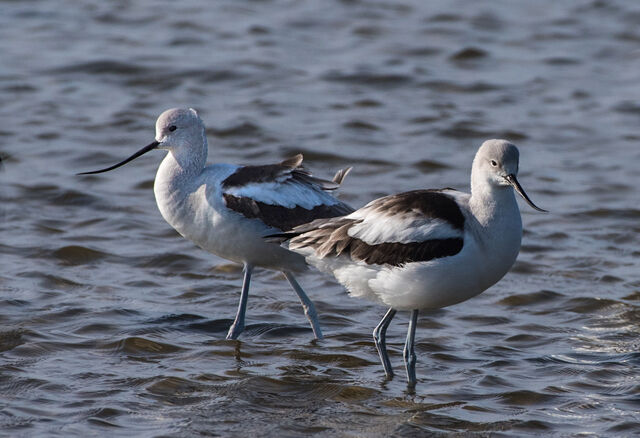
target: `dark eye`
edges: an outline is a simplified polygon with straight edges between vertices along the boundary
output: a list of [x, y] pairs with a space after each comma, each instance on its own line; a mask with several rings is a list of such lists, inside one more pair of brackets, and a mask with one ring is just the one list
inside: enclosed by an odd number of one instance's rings
[[176, 130], [178, 128], [174, 125], [172, 125], [167, 129], [172, 132]]
[[496, 167], [498, 164], [495, 160], [491, 160], [490, 162], [492, 166]]

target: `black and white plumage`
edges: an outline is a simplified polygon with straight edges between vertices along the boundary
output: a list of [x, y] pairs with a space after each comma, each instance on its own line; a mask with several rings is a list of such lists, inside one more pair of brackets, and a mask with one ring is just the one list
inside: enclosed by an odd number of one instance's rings
[[356, 212], [346, 217], [333, 220], [317, 220], [312, 223], [298, 227], [290, 236], [300, 236], [292, 239], [290, 249], [312, 247], [320, 258], [348, 255], [353, 261], [362, 261], [370, 265], [386, 265], [400, 267], [408, 263], [427, 261], [457, 254], [462, 249], [465, 218], [456, 202], [454, 197], [443, 190], [418, 190], [384, 197], [371, 202]]
[[474, 159], [471, 177], [471, 194], [448, 189], [436, 190], [418, 190], [380, 198], [345, 216], [317, 220], [272, 237], [288, 241], [288, 248], [304, 255], [309, 263], [332, 275], [347, 288], [351, 296], [366, 298], [388, 306], [389, 310], [374, 331], [374, 339], [387, 376], [393, 375], [385, 345], [386, 328], [398, 310], [411, 310], [411, 317], [405, 350], [405, 360], [409, 385], [415, 384], [415, 356], [413, 352], [414, 334], [419, 310], [440, 308], [464, 301], [482, 292], [502, 278], [513, 264], [519, 251], [522, 233], [522, 224], [514, 190], [534, 208], [539, 210], [529, 199], [517, 181], [519, 154], [515, 146], [504, 140], [488, 140], [481, 146]]
[[288, 230], [294, 227], [317, 219], [337, 216], [350, 213], [354, 209], [324, 193], [337, 189], [350, 169], [340, 170], [331, 181], [314, 177], [302, 167], [303, 155], [299, 154], [277, 164], [239, 167], [221, 183], [222, 195], [228, 208], [250, 219], [258, 219], [268, 226], [283, 230]]
[[114, 166], [85, 174], [105, 172], [116, 168], [154, 149], [163, 149], [168, 151], [156, 174], [154, 189], [157, 205], [164, 219], [183, 236], [191, 240], [202, 248], [223, 258], [244, 264], [244, 280], [238, 312], [226, 338], [235, 339], [243, 330], [251, 273], [255, 266], [282, 271], [299, 297], [316, 337], [321, 339], [322, 335], [314, 305], [297, 282], [293, 273], [306, 269], [305, 257], [264, 240], [265, 235], [281, 232], [316, 219], [347, 214], [354, 210], [329, 193], [338, 188], [350, 169], [343, 169], [330, 181], [313, 177], [302, 165], [302, 154], [276, 164], [257, 166], [242, 166], [227, 164], [206, 165], [208, 148], [204, 124], [193, 109], [171, 109], [162, 113], [156, 123], [156, 137], [154, 142]]

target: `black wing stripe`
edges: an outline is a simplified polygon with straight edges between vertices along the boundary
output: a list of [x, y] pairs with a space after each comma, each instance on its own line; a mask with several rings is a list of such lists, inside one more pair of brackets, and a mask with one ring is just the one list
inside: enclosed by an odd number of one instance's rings
[[291, 168], [278, 164], [271, 164], [273, 165], [250, 166], [239, 167], [235, 172], [222, 181], [222, 188], [225, 189], [235, 187], [241, 187], [253, 183], [261, 183], [274, 181], [281, 175], [287, 172], [291, 172]]
[[348, 219], [339, 219], [291, 238], [291, 249], [310, 247], [314, 249], [319, 257], [331, 257], [343, 255], [349, 255], [353, 261], [363, 261], [368, 264], [399, 266], [414, 262], [423, 262], [454, 255], [461, 252], [464, 242], [462, 237], [456, 238], [432, 239], [420, 242], [411, 242], [407, 243], [389, 242], [377, 244], [369, 244], [357, 238], [349, 236], [348, 232], [349, 228], [360, 221]]
[[224, 193], [223, 197], [228, 208], [250, 219], [259, 219], [267, 225], [284, 231], [289, 230], [295, 227], [312, 221], [316, 219], [327, 218], [349, 214], [354, 210], [342, 203], [338, 203], [331, 205], [322, 204], [310, 209], [306, 209], [300, 206], [289, 208], [277, 205], [273, 205], [260, 202], [248, 197], [238, 197]]
[[408, 263], [428, 261], [454, 255], [460, 252], [463, 246], [463, 238], [449, 238], [445, 239], [435, 239], [422, 242], [400, 243], [384, 243], [375, 245], [371, 245], [354, 238], [350, 245], [350, 252], [352, 259], [361, 260], [368, 264], [402, 266]]
[[310, 172], [303, 168], [301, 164], [303, 160], [302, 153], [276, 164], [262, 165], [250, 165], [241, 167], [222, 181], [222, 189], [238, 188], [255, 183], [265, 183], [278, 181], [285, 177], [302, 184], [319, 188], [325, 190], [336, 190], [340, 185], [341, 181], [330, 181], [312, 176]]

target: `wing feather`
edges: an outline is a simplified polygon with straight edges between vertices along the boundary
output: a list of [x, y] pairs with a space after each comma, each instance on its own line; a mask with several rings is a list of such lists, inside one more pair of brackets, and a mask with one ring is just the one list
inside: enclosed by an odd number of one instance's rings
[[[338, 188], [342, 178], [337, 181], [330, 181], [314, 177], [302, 165], [303, 155], [299, 154], [277, 164], [258, 166], [245, 166], [239, 168], [222, 182], [222, 194], [227, 207], [248, 218], [260, 219], [269, 226], [283, 230], [288, 230], [294, 227], [317, 219], [345, 215], [354, 210], [327, 192]], [[344, 176], [349, 171], [344, 171]]]
[[362, 261], [368, 264], [385, 264], [395, 266], [401, 266], [407, 263], [432, 260], [438, 258], [455, 255], [462, 249], [464, 241], [464, 216], [454, 198], [442, 192], [422, 190], [404, 193], [383, 198], [373, 201], [362, 208], [344, 217], [319, 220], [301, 226], [286, 234], [286, 238], [291, 238], [289, 248], [293, 250], [311, 247], [319, 258], [347, 255], [354, 261]]

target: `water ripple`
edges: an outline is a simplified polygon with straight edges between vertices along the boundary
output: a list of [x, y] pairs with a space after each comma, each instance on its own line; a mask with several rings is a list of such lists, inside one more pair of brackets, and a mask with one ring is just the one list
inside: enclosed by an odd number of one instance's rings
[[[637, 192], [636, 187], [640, 108], [633, 94], [640, 80], [637, 52], [639, 16], [631, 2], [513, 2], [497, 7], [483, 3], [357, 1], [315, 2], [254, 2], [185, 0], [150, 9], [140, 2], [3, 2], [0, 23], [2, 126], [0, 186], [0, 389], [3, 395], [0, 427], [6, 436], [139, 436], [308, 436], [572, 436], [587, 433], [599, 436], [638, 435], [637, 409], [640, 305]], [[259, 164], [303, 152], [307, 166], [318, 176], [329, 177], [340, 167], [355, 166], [339, 193], [355, 207], [394, 191], [448, 186], [467, 191], [472, 154], [485, 138], [506, 137], [520, 146], [522, 182], [530, 195], [553, 213], [540, 216], [521, 203], [525, 233], [517, 263], [503, 280], [476, 298], [440, 311], [422, 312], [417, 333], [418, 385], [412, 392], [405, 385], [402, 353], [407, 329], [407, 315], [402, 311], [389, 327], [387, 343], [396, 378], [386, 381], [370, 333], [385, 312], [382, 307], [353, 299], [332, 279], [310, 270], [298, 279], [318, 307], [326, 338], [315, 342], [296, 296], [279, 274], [255, 270], [247, 313], [247, 329], [237, 341], [224, 339], [239, 302], [242, 268], [209, 254], [182, 238], [164, 222], [153, 197], [153, 178], [163, 152], [147, 155], [116, 171], [99, 176], [75, 177], [75, 173], [115, 163], [152, 140], [154, 119], [164, 109], [178, 106], [196, 107], [206, 124], [212, 162]]]

